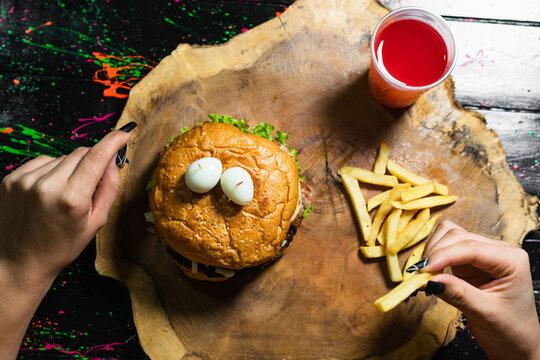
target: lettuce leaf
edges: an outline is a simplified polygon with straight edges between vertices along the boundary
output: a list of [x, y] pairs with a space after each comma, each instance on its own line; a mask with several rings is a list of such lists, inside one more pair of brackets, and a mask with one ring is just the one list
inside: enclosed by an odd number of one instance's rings
[[[211, 122], [216, 123], [226, 123], [234, 126], [244, 133], [257, 135], [272, 141], [277, 141], [282, 145], [288, 147], [295, 161], [300, 181], [304, 183], [304, 179], [302, 175], [302, 170], [299, 165], [299, 162], [296, 156], [299, 152], [287, 144], [289, 137], [287, 133], [280, 131], [276, 131], [275, 138], [272, 134], [275, 128], [273, 125], [263, 122], [254, 127], [252, 131], [250, 131], [249, 126], [242, 118], [237, 119], [228, 115], [208, 114], [208, 118], [212, 121], [206, 121], [198, 123], [198, 125]], [[186, 126], [180, 130], [179, 135], [191, 130]], [[169, 146], [175, 138], [171, 137], [169, 140]]]
[[274, 126], [264, 122], [259, 124], [253, 128], [253, 134], [260, 136], [267, 139], [271, 141], [275, 140], [274, 139], [271, 134], [274, 129]]
[[312, 210], [312, 206], [311, 203], [308, 207], [303, 210], [302, 218], [303, 216], [304, 220], [305, 218], [309, 217], [310, 214]]

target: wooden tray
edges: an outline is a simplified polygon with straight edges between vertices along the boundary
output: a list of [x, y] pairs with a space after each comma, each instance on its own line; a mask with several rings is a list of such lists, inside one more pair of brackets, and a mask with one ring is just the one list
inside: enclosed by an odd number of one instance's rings
[[[509, 169], [500, 142], [478, 113], [461, 109], [454, 100], [451, 80], [425, 94], [414, 106], [404, 110], [388, 110], [375, 102], [367, 89], [370, 32], [387, 10], [369, 0], [314, 0], [296, 2], [283, 15], [238, 36], [221, 46], [201, 47], [182, 44], [134, 88], [117, 127], [134, 120], [138, 123], [128, 147], [129, 166], [122, 170], [123, 189], [106, 226], [98, 233], [96, 267], [100, 274], [118, 279], [129, 287], [136, 324], [142, 346], [152, 359], [299, 359], [328, 358], [351, 359], [374, 357], [408, 359], [427, 358], [454, 336], [458, 311], [433, 297], [417, 296], [385, 314], [378, 313], [371, 303], [393, 286], [386, 274], [385, 261], [366, 261], [359, 256], [360, 232], [336, 171], [346, 164], [370, 169], [381, 140], [391, 147], [391, 157], [413, 171], [446, 184], [460, 197], [455, 205], [441, 210], [445, 217], [471, 230], [519, 244], [526, 233], [537, 225], [533, 199], [525, 194]], [[261, 272], [218, 284], [188, 280], [171, 263], [154, 235], [147, 233], [143, 213], [148, 210], [145, 186], [158, 159], [158, 152], [179, 129], [203, 121], [208, 113], [228, 114], [245, 119], [252, 125], [265, 121], [290, 134], [290, 144], [297, 148], [306, 181], [315, 190], [312, 216], [303, 223], [285, 257]], [[376, 189], [366, 189], [366, 198], [376, 193]], [[408, 254], [400, 255], [402, 263]]]

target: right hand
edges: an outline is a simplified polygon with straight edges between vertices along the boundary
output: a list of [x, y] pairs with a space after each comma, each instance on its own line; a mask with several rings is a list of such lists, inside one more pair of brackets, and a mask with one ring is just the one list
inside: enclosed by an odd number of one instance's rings
[[491, 359], [540, 359], [540, 326], [535, 306], [528, 254], [523, 249], [514, 247], [503, 241], [494, 240], [468, 232], [462, 228], [448, 221], [443, 221], [428, 241], [424, 254], [429, 260], [429, 265], [420, 271], [439, 272], [450, 266], [453, 274], [436, 274], [431, 280], [445, 284], [445, 290], [438, 297], [462, 311], [465, 316], [478, 343]]

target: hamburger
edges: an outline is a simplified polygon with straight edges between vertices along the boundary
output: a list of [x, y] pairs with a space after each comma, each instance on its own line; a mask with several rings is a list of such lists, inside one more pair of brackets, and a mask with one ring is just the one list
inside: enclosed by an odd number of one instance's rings
[[[192, 129], [184, 128], [179, 135], [171, 139], [160, 158], [149, 186], [149, 201], [150, 213], [146, 216], [152, 220], [159, 238], [173, 263], [183, 271], [188, 277], [201, 280], [220, 281], [228, 279], [241, 270], [263, 266], [279, 258], [290, 244], [295, 233], [303, 218], [307, 217], [311, 208], [309, 188], [303, 181], [296, 157], [296, 151], [287, 145], [288, 135], [279, 131], [272, 137], [273, 126], [265, 123], [258, 125], [251, 130], [243, 120], [211, 114], [209, 122], [199, 124]], [[246, 171], [252, 179], [252, 200], [246, 205], [238, 205], [225, 195], [223, 187], [218, 184], [206, 192], [196, 192], [190, 189], [186, 180], [186, 173], [190, 165], [199, 160], [208, 157], [217, 159], [221, 162], [223, 171], [238, 167]]]

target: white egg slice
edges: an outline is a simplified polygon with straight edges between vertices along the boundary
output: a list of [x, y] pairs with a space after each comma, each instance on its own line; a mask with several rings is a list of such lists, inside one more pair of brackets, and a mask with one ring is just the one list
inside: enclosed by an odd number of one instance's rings
[[222, 174], [220, 184], [225, 195], [233, 202], [239, 205], [247, 205], [252, 201], [254, 193], [254, 188], [252, 179], [247, 171], [240, 167], [234, 167], [228, 169]]
[[197, 193], [204, 193], [209, 191], [217, 185], [221, 177], [222, 169], [222, 164], [219, 159], [211, 157], [207, 157], [194, 161], [188, 168], [185, 174], [185, 180], [189, 189]]

